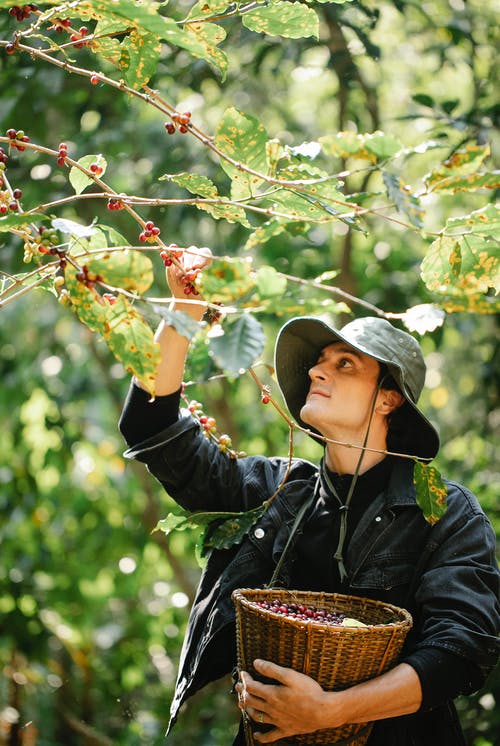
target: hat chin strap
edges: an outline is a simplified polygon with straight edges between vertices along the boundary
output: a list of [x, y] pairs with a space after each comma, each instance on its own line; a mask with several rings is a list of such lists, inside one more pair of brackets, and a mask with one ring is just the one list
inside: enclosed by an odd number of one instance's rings
[[321, 465], [322, 474], [328, 487], [331, 491], [339, 503], [340, 521], [339, 538], [336, 550], [333, 557], [337, 561], [341, 583], [347, 578], [343, 555], [343, 551], [347, 530], [347, 520], [350, 503], [359, 474], [366, 447], [375, 410], [376, 401], [383, 382], [388, 373], [378, 382], [373, 398], [370, 410], [369, 420], [361, 449], [360, 454], [345, 502], [343, 503], [334, 486], [329, 476], [323, 459]]

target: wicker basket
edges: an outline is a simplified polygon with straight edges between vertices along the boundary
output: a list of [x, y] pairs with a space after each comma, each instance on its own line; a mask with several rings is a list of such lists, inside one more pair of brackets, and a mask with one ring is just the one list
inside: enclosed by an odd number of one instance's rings
[[[405, 638], [412, 625], [411, 615], [404, 609], [378, 601], [347, 595], [273, 589], [236, 589], [232, 596], [236, 609], [238, 669], [247, 671], [256, 678], [263, 680], [254, 670], [252, 662], [257, 658], [268, 660], [311, 676], [327, 691], [340, 690], [379, 675], [394, 665], [402, 647]], [[318, 745], [365, 746], [374, 723], [348, 725], [280, 740], [275, 743], [290, 746]], [[337, 612], [358, 620], [369, 626], [363, 627], [349, 627], [335, 626], [316, 620], [301, 620], [281, 615], [258, 606], [256, 602], [271, 601], [278, 599], [284, 603], [294, 603], [315, 606], [328, 612]], [[257, 746], [253, 736], [251, 721], [245, 720], [245, 733], [247, 746]]]

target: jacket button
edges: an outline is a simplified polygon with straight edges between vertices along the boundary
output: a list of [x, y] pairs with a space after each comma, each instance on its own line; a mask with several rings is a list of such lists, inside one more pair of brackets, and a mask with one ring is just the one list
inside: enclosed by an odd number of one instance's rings
[[375, 521], [376, 522], [380, 522], [382, 520], [381, 516], [376, 516]]
[[265, 533], [265, 532], [262, 528], [258, 527], [260, 528], [256, 528], [254, 532], [254, 536], [256, 539], [260, 539], [264, 537]]

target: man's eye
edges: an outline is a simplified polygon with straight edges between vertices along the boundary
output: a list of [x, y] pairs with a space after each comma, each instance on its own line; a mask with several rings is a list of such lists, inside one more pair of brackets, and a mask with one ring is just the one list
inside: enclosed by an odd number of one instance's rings
[[339, 367], [343, 368], [347, 368], [352, 366], [352, 363], [350, 359], [346, 358], [342, 358], [339, 362]]

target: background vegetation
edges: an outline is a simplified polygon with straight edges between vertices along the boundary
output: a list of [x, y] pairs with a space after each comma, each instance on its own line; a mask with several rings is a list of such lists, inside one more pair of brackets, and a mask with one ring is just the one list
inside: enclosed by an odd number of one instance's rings
[[[420, 274], [422, 260], [445, 221], [494, 204], [496, 186], [424, 193], [425, 174], [464, 147], [490, 148], [487, 170], [493, 174], [499, 149], [496, 50], [498, 42], [494, 9], [478, 0], [438, 0], [417, 3], [387, 0], [314, 5], [319, 21], [319, 37], [292, 38], [256, 32], [242, 24], [240, 12], [219, 22], [228, 34], [221, 46], [228, 60], [225, 80], [215, 65], [173, 44], [163, 44], [149, 84], [180, 111], [189, 110], [199, 129], [213, 135], [228, 106], [258, 117], [269, 135], [291, 149], [342, 132], [354, 135], [381, 131], [415, 151], [404, 160], [404, 178], [424, 212], [423, 228], [409, 218], [408, 205], [365, 215], [362, 232], [342, 220], [294, 225], [265, 242], [244, 248], [252, 232], [239, 222], [220, 220], [188, 203], [184, 191], [172, 192], [161, 175], [197, 171], [228, 189], [214, 153], [193, 137], [164, 133], [164, 114], [107, 84], [95, 84], [25, 53], [6, 54], [6, 46], [31, 20], [19, 24], [0, 1], [0, 132], [24, 129], [33, 142], [55, 150], [65, 141], [71, 154], [104, 154], [115, 192], [154, 198], [178, 196], [177, 204], [144, 207], [142, 217], [156, 221], [167, 244], [210, 246], [216, 256], [251, 256], [255, 267], [270, 266], [283, 274], [311, 281], [332, 269], [340, 273], [323, 281], [353, 296], [349, 299], [307, 286], [281, 306], [275, 298], [259, 317], [267, 337], [260, 359], [271, 365], [274, 333], [299, 308], [327, 300], [327, 311], [347, 317], [369, 313], [366, 304], [396, 315], [422, 303], [448, 309], [444, 324], [420, 337], [430, 369], [422, 406], [440, 428], [443, 444], [437, 463], [442, 473], [468, 485], [478, 496], [500, 536], [499, 475], [493, 445], [500, 426], [498, 314], [492, 313], [493, 291], [483, 288], [483, 303], [445, 305], [450, 300], [429, 289]], [[53, 296], [48, 286], [12, 300], [8, 291], [1, 296], [0, 345], [2, 444], [0, 451], [0, 744], [131, 746], [162, 743], [187, 613], [200, 570], [194, 558], [194, 533], [150, 533], [174, 505], [139, 464], [125, 462], [117, 422], [130, 377], [103, 341]], [[187, 390], [246, 453], [287, 453], [288, 427], [272, 407], [261, 407], [259, 387], [246, 375], [200, 383]], [[170, 743], [219, 746], [229, 742], [237, 717], [228, 682], [223, 680], [196, 698]], [[23, 190], [23, 204], [31, 207], [72, 194], [65, 173], [35, 151], [9, 152], [9, 183]], [[500, 675], [497, 669], [481, 693], [458, 703], [470, 746], [500, 744]], [[105, 200], [84, 199], [61, 206], [57, 215], [87, 226], [95, 219], [117, 230], [134, 246], [138, 229], [125, 210], [109, 214]], [[380, 172], [371, 162], [335, 151], [335, 174], [346, 170], [344, 193], [382, 194], [379, 205], [388, 203]], [[13, 231], [0, 233], [1, 266], [7, 291], [10, 277], [23, 272], [23, 241]], [[120, 79], [109, 64], [85, 48], [69, 51], [73, 64]], [[165, 296], [163, 263], [152, 253], [154, 276], [150, 296]], [[156, 9], [181, 21], [190, 12], [191, 3], [180, 2]], [[316, 459], [318, 446], [299, 433], [294, 451]], [[81, 18], [82, 7], [98, 3], [62, 3], [61, 17]], [[315, 162], [304, 147], [293, 155], [310, 170]], [[397, 176], [403, 169], [397, 160], [388, 167]]]

